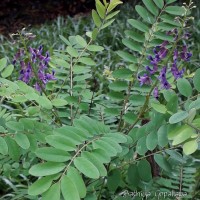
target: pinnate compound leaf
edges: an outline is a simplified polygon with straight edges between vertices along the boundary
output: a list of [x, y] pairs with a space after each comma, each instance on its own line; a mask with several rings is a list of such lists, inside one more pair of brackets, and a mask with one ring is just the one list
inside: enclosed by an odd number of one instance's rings
[[174, 114], [169, 118], [169, 122], [170, 124], [174, 124], [182, 121], [188, 117], [188, 112], [184, 111], [180, 111]]
[[65, 162], [69, 160], [70, 160], [71, 157], [70, 154], [63, 150], [58, 149], [51, 147], [45, 147], [41, 148], [38, 148], [35, 153], [37, 156], [38, 157], [42, 159], [47, 161], [58, 162]]
[[56, 200], [60, 200], [60, 182], [53, 184], [44, 194], [43, 192], [42, 199], [43, 200], [51, 200], [49, 199]]
[[3, 137], [0, 137], [0, 154], [7, 155], [8, 153], [8, 146], [6, 142]]
[[78, 170], [86, 176], [90, 178], [95, 179], [99, 178], [100, 175], [98, 170], [90, 161], [85, 158], [81, 157], [77, 157], [76, 159], [75, 157], [74, 164]]
[[86, 196], [86, 187], [84, 182], [81, 176], [78, 171], [78, 170], [73, 167], [71, 167], [68, 169], [67, 176], [68, 177], [72, 180], [76, 187], [79, 193], [79, 195], [82, 199], [83, 198]]
[[189, 155], [195, 152], [198, 148], [198, 143], [196, 139], [194, 140], [189, 141], [185, 143], [184, 142], [183, 148], [183, 152], [187, 155]]
[[29, 186], [28, 193], [29, 195], [36, 196], [43, 193], [49, 189], [51, 185], [52, 181], [53, 180], [51, 176], [46, 176], [48, 177], [43, 177], [34, 182], [30, 187]]
[[66, 175], [62, 178], [61, 183], [61, 188], [62, 194], [64, 198], [64, 200], [80, 200], [79, 193], [77, 189], [75, 184], [74, 184], [73, 180]]
[[65, 168], [65, 164], [61, 163], [50, 162], [46, 162], [44, 163], [40, 163], [35, 165], [30, 168], [29, 172], [31, 175], [39, 177], [40, 176], [46, 176], [56, 174], [63, 170]]

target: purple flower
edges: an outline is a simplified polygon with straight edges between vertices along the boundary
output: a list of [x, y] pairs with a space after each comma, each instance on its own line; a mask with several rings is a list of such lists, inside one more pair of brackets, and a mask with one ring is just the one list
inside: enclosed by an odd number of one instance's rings
[[138, 76], [138, 79], [140, 83], [140, 86], [145, 85], [143, 84], [150, 85], [151, 83], [151, 78], [146, 74], [142, 75], [144, 76]]
[[162, 69], [158, 78], [160, 80], [161, 84], [161, 88], [168, 89], [171, 87], [171, 86], [167, 80], [166, 77], [167, 67], [166, 66], [162, 68], [164, 69]]
[[187, 46], [185, 45], [184, 44], [182, 52], [180, 53], [181, 59], [185, 61], [189, 61], [191, 56], [192, 56], [192, 53], [188, 52], [187, 51]]
[[176, 28], [172, 30], [167, 32], [167, 35], [173, 35], [174, 36], [174, 40], [175, 42], [178, 38], [178, 29]]
[[155, 87], [153, 93], [154, 98], [158, 99], [159, 98], [159, 94], [158, 87]]
[[174, 52], [173, 59], [173, 63], [171, 69], [171, 71], [176, 81], [178, 78], [182, 78], [182, 77], [184, 73], [185, 69], [183, 69], [179, 71], [177, 65], [178, 54], [178, 50], [176, 49]]
[[26, 67], [24, 62], [22, 62], [22, 65], [23, 67], [20, 72], [20, 78], [19, 79], [26, 83], [28, 83], [32, 77], [32, 68], [30, 64], [30, 63], [29, 61]]

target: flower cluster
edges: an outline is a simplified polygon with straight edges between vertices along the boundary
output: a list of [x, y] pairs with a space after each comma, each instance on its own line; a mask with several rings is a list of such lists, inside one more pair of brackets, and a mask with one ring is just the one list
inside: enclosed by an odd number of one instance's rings
[[[187, 46], [186, 45], [182, 46], [182, 48], [180, 52], [176, 48], [173, 53], [172, 63], [171, 64], [167, 64], [159, 71], [161, 72], [158, 71], [158, 67], [162, 60], [165, 59], [168, 54], [168, 51], [167, 46], [169, 43], [168, 41], [164, 41], [161, 45], [157, 46], [153, 49], [153, 54], [155, 55], [149, 55], [147, 59], [150, 61], [150, 66], [146, 66], [146, 73], [144, 73], [141, 77], [139, 74], [138, 79], [139, 81], [141, 86], [145, 84], [150, 85], [152, 81], [150, 77], [158, 72], [159, 72], [159, 74], [157, 77], [160, 82], [160, 88], [163, 89], [167, 89], [171, 88], [171, 86], [167, 80], [166, 76], [168, 69], [167, 71], [167, 66], [170, 66], [170, 70], [175, 80], [182, 78], [185, 71], [185, 69], [179, 69], [178, 66], [178, 61], [180, 60], [187, 62], [189, 61], [192, 55], [192, 53], [188, 52]], [[177, 40], [178, 36], [178, 31], [177, 29], [173, 29], [173, 30], [168, 32], [167, 34], [169, 35], [173, 34], [174, 36], [174, 40]], [[159, 96], [159, 91], [157, 86], [152, 93], [157, 100]], [[188, 39], [189, 35], [189, 33], [185, 33], [183, 38]]]
[[44, 88], [45, 88], [46, 84], [51, 80], [56, 80], [54, 71], [51, 72], [53, 73], [48, 73], [46, 72], [48, 68], [48, 64], [50, 60], [50, 57], [48, 52], [47, 51], [45, 56], [43, 55], [42, 54], [43, 47], [41, 46], [40, 45], [38, 49], [33, 48], [29, 48], [30, 58], [29, 60], [25, 59], [25, 53], [23, 49], [21, 49], [16, 53], [14, 57], [13, 64], [17, 64], [16, 63], [18, 59], [21, 67], [19, 79], [28, 84], [29, 83], [33, 80], [33, 84], [36, 90], [41, 91], [41, 87]]

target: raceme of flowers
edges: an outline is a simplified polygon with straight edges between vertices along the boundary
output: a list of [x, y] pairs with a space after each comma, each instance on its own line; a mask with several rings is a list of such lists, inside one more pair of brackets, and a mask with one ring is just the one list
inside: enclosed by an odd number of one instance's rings
[[[158, 71], [158, 66], [160, 62], [164, 59], [165, 59], [168, 54], [168, 50], [166, 46], [170, 43], [168, 41], [164, 41], [161, 45], [155, 47], [153, 50], [154, 55], [153, 56], [149, 55], [147, 59], [150, 60], [150, 66], [146, 66], [146, 73], [144, 73], [141, 77], [139, 74], [138, 79], [139, 81], [141, 86], [145, 84], [149, 86], [152, 82], [151, 76], [158, 72], [159, 74], [158, 79], [160, 83], [160, 89], [167, 89], [171, 88], [171, 86], [167, 80], [166, 76], [168, 69], [167, 70], [167, 65], [162, 67], [163, 68], [159, 71], [161, 72]], [[179, 59], [183, 61], [188, 62], [193, 54], [189, 52], [186, 45], [183, 45], [181, 51], [179, 53], [178, 49], [174, 49], [173, 55], [172, 64], [170, 64], [170, 70], [175, 80], [179, 79], [179, 78], [183, 77], [183, 76], [185, 69], [179, 69], [177, 65], [178, 65], [178, 61]], [[178, 31], [175, 29], [170, 32], [167, 33], [168, 35], [173, 34], [174, 36], [174, 40], [177, 40], [178, 36]], [[152, 93], [157, 100], [159, 96], [159, 91], [157, 86]], [[189, 38], [189, 33], [187, 33], [183, 35], [184, 40]]]
[[48, 66], [49, 60], [50, 62], [50, 57], [48, 52], [46, 52], [46, 56], [42, 55], [43, 47], [41, 46], [37, 49], [29, 47], [30, 59], [27, 60], [29, 61], [26, 61], [25, 56], [25, 51], [22, 49], [21, 49], [16, 53], [14, 57], [13, 64], [16, 64], [17, 61], [19, 61], [21, 69], [19, 79], [28, 84], [29, 83], [33, 81], [33, 84], [36, 90], [41, 91], [41, 87], [44, 88], [45, 88], [46, 84], [51, 80], [56, 80], [55, 75], [54, 77], [55, 73], [53, 70], [51, 74], [47, 72]]

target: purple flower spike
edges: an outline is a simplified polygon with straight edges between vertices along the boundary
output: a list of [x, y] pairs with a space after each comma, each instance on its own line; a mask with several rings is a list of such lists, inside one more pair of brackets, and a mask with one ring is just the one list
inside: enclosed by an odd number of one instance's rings
[[153, 93], [154, 98], [157, 99], [159, 98], [159, 92], [157, 87], [155, 87]]
[[145, 85], [143, 84], [150, 85], [151, 83], [151, 78], [146, 74], [142, 75], [144, 76], [138, 76], [138, 79], [140, 83], [140, 86]]
[[166, 77], [167, 67], [166, 66], [164, 67], [163, 68], [160, 73], [160, 76], [157, 78], [159, 79], [161, 83], [161, 87], [165, 89], [169, 89], [171, 86], [167, 80]]
[[182, 60], [186, 61], [190, 61], [190, 59], [192, 55], [192, 53], [188, 52], [187, 51], [187, 46], [184, 45], [183, 48], [182, 52], [180, 54]]

